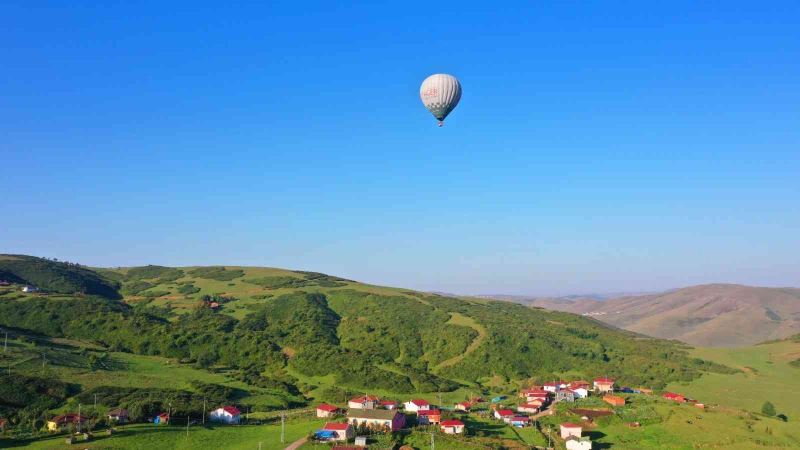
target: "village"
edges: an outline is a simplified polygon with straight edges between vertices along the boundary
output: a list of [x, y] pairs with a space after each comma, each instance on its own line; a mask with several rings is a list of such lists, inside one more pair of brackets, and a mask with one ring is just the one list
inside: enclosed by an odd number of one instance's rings
[[[601, 377], [589, 382], [584, 380], [548, 382], [523, 389], [513, 395], [505, 396], [501, 395], [488, 399], [476, 396], [468, 400], [446, 405], [436, 405], [419, 397], [402, 402], [367, 394], [352, 398], [342, 406], [326, 403], [317, 404], [312, 413], [316, 418], [327, 420], [322, 427], [310, 430], [308, 436], [286, 448], [298, 448], [301, 444], [318, 445], [337, 450], [367, 449], [383, 436], [423, 431], [430, 434], [432, 448], [436, 439], [466, 440], [474, 433], [469, 424], [489, 421], [505, 427], [536, 430], [546, 438], [547, 445], [533, 448], [563, 448], [569, 450], [590, 450], [594, 448], [589, 430], [595, 427], [594, 419], [609, 415], [626, 406], [626, 394], [654, 396], [652, 389], [642, 388], [618, 387], [613, 378]], [[66, 433], [65, 442], [71, 445], [90, 441], [100, 433], [106, 433], [111, 436], [127, 424], [132, 423], [129, 413], [125, 408], [114, 408], [105, 413], [106, 430], [101, 431], [89, 416], [76, 412], [60, 414], [46, 420], [46, 430], [53, 434]], [[242, 425], [251, 422], [238, 406], [220, 405], [198, 419], [191, 420], [187, 417], [172, 417], [169, 410], [147, 419], [154, 427], [173, 426], [189, 427], [204, 424], [225, 425]], [[569, 410], [580, 418], [573, 422], [560, 422], [556, 426], [544, 425], [540, 420], [554, 415], [561, 403], [577, 406]], [[660, 397], [671, 402], [692, 404], [699, 409], [706, 408], [703, 404], [677, 393], [663, 392]], [[591, 407], [579, 406], [590, 398], [595, 401]], [[640, 423], [632, 422], [627, 426], [639, 428]], [[607, 407], [597, 407], [598, 399]], [[8, 423], [0, 418], [0, 428]]]
[[[345, 409], [325, 402], [316, 407], [316, 417], [330, 419], [324, 426], [313, 433], [312, 440], [322, 443], [333, 443], [333, 450], [349, 450], [368, 447], [371, 434], [398, 432], [416, 427], [452, 436], [467, 435], [470, 431], [466, 420], [471, 414], [489, 418], [513, 428], [541, 427], [537, 419], [555, 414], [555, 404], [562, 402], [578, 402], [591, 396], [597, 397], [610, 407], [581, 410], [581, 423], [561, 422], [556, 430], [541, 430], [549, 440], [547, 448], [554, 448], [554, 441], [560, 439], [559, 446], [571, 450], [591, 450], [593, 446], [592, 439], [583, 433], [586, 426], [591, 427], [593, 417], [613, 414], [613, 409], [626, 406], [626, 398], [614, 393], [653, 395], [653, 390], [645, 388], [616, 387], [614, 379], [603, 377], [589, 381], [558, 381], [530, 387], [519, 392], [516, 399], [498, 396], [488, 400], [478, 397], [449, 406], [432, 404], [425, 399], [412, 399], [401, 403], [371, 395], [364, 395], [350, 399]], [[680, 394], [666, 392], [660, 397], [679, 403], [690, 403], [700, 409], [705, 409], [704, 405]], [[639, 422], [627, 424], [632, 427], [640, 427]]]

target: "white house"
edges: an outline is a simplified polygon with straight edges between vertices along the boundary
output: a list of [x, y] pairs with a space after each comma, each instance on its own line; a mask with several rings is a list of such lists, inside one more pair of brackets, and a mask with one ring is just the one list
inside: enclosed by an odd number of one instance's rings
[[322, 430], [316, 434], [322, 436], [328, 441], [346, 441], [355, 437], [355, 431], [353, 426], [348, 423], [326, 423]]
[[543, 386], [543, 390], [549, 392], [554, 393], [558, 390], [559, 386], [557, 383], [545, 383]]
[[519, 412], [526, 413], [537, 413], [539, 409], [539, 405], [528, 403], [523, 403], [525, 404], [520, 404], [517, 408], [518, 413]]
[[589, 437], [582, 437], [568, 436], [565, 443], [567, 450], [592, 450], [592, 443]]
[[608, 378], [598, 378], [593, 381], [593, 386], [596, 391], [603, 393], [613, 392], [614, 388], [615, 380]]
[[505, 421], [509, 421], [515, 415], [513, 410], [509, 409], [500, 409], [494, 411], [494, 417], [501, 420]]
[[332, 417], [336, 415], [338, 411], [338, 407], [325, 403], [321, 403], [316, 409], [316, 416], [319, 418], [323, 418]]
[[430, 410], [430, 403], [425, 400], [419, 399], [415, 399], [404, 403], [404, 409], [409, 412], [416, 412], [424, 410]]
[[566, 439], [572, 436], [580, 438], [582, 433], [582, 429], [581, 425], [576, 424], [572, 423], [561, 423], [560, 426], [560, 435], [562, 439]]
[[348, 400], [348, 407], [352, 409], [375, 409], [379, 401], [379, 397], [368, 395], [358, 397]]
[[465, 424], [459, 420], [452, 419], [454, 420], [445, 420], [440, 423], [440, 427], [443, 432], [447, 434], [462, 434], [464, 431]]
[[29, 286], [24, 286], [22, 289], [23, 292], [30, 293], [37, 292], [40, 290], [36, 287], [27, 285]]
[[240, 410], [235, 407], [231, 406], [224, 406], [210, 412], [209, 417], [212, 422], [217, 422], [231, 424], [238, 424], [241, 418], [241, 414]]
[[583, 387], [579, 387], [581, 388], [571, 389], [574, 393], [576, 398], [587, 398], [589, 394], [589, 390]]

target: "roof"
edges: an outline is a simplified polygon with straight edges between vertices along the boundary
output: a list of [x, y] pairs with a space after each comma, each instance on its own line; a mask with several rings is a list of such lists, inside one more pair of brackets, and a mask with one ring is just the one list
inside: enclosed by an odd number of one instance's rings
[[68, 413], [66, 414], [57, 416], [52, 419], [51, 418], [51, 422], [62, 423], [66, 423], [70, 422], [75, 423], [87, 421], [88, 417], [76, 414], [77, 413]]
[[374, 402], [379, 400], [378, 396], [364, 395], [362, 396], [356, 397], [351, 399], [350, 402], [362, 403], [370, 401]]
[[513, 410], [509, 409], [502, 409], [496, 411], [499, 415], [504, 416], [512, 416], [515, 414]]
[[427, 401], [422, 399], [414, 399], [409, 402], [417, 406], [428, 406], [431, 404]]
[[471, 403], [467, 401], [463, 401], [463, 402], [456, 403], [456, 405], [464, 406], [469, 407], [471, 406]]
[[441, 415], [441, 411], [436, 409], [431, 409], [433, 410], [423, 410], [418, 412], [419, 417], [420, 416], [432, 416]]
[[347, 414], [347, 418], [364, 419], [393, 420], [395, 416], [399, 414], [399, 413], [393, 410], [388, 410], [376, 409], [374, 410], [350, 409]]
[[126, 417], [129, 415], [128, 410], [127, 410], [123, 408], [117, 408], [108, 411], [107, 415], [110, 416]]
[[321, 403], [323, 404], [318, 405], [316, 409], [325, 411], [330, 412], [334, 412], [338, 410], [338, 408], [337, 407], [326, 403]]
[[444, 427], [451, 426], [464, 426], [464, 424], [461, 420], [452, 419], [450, 420], [441, 421], [440, 426], [446, 426]]
[[685, 398], [683, 395], [675, 393], [669, 392], [665, 392], [663, 395], [664, 398]]
[[515, 416], [510, 420], [513, 422], [529, 422], [530, 420], [530, 418], [526, 416]]
[[582, 426], [578, 424], [567, 422], [568, 423], [564, 423], [560, 424], [561, 427], [566, 428], [582, 428]]
[[223, 410], [229, 414], [236, 416], [241, 414], [241, 411], [237, 408], [233, 406], [225, 406], [221, 408]]
[[539, 404], [529, 403], [526, 403], [519, 405], [519, 407], [524, 408], [537, 408], [541, 405]]
[[364, 450], [364, 447], [352, 446], [335, 446], [330, 450]]
[[593, 380], [596, 383], [614, 383], [614, 380], [609, 378], [597, 378]]
[[392, 400], [385, 400], [380, 402], [381, 405], [396, 405], [397, 403], [396, 401]]
[[346, 431], [351, 425], [347, 423], [326, 423], [323, 429], [325, 430], [340, 431]]

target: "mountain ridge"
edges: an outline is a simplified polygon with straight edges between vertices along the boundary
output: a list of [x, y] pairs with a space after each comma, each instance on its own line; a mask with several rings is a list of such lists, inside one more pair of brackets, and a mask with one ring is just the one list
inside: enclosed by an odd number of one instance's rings
[[589, 316], [627, 330], [665, 339], [675, 339], [696, 346], [723, 347], [753, 345], [763, 341], [785, 338], [800, 331], [800, 289], [788, 287], [756, 287], [737, 284], [710, 283], [671, 290], [655, 294], [620, 297], [602, 301], [588, 299], [540, 298], [528, 299], [523, 302], [528, 305]]

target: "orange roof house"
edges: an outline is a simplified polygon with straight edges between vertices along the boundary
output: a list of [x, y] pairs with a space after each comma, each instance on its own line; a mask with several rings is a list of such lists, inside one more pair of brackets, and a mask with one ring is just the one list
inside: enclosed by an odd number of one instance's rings
[[613, 406], [624, 406], [626, 402], [625, 398], [618, 396], [610, 395], [606, 395], [603, 397], [603, 401], [612, 405]]

